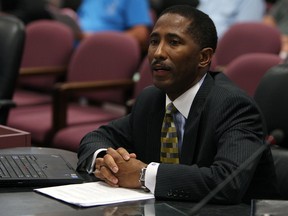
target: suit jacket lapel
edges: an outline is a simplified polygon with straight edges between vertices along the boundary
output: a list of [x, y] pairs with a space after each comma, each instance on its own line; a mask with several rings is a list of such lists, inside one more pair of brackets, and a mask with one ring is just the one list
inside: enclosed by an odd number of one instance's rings
[[199, 124], [207, 95], [208, 95], [214, 83], [212, 76], [208, 73], [205, 79], [195, 97], [191, 107], [187, 121], [186, 121], [182, 147], [180, 159], [180, 163], [183, 164], [187, 164], [189, 165], [194, 163], [195, 161], [196, 152], [197, 144], [197, 137], [199, 133]]
[[153, 104], [153, 109], [148, 116], [147, 121], [147, 141], [145, 150], [145, 154], [148, 160], [149, 161], [160, 162], [160, 154], [161, 140], [160, 142], [161, 130], [162, 124], [165, 112], [165, 94], [161, 94], [158, 99], [157, 99], [155, 104]]

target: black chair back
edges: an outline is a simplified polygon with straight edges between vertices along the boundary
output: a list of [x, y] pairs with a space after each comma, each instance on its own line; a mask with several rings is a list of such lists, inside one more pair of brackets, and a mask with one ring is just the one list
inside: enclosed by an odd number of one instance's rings
[[273, 130], [278, 129], [282, 130], [285, 135], [283, 141], [279, 145], [283, 147], [288, 147], [288, 64], [284, 63], [286, 64], [281, 64], [273, 67], [268, 70], [263, 77], [260, 82], [256, 90], [254, 98], [260, 107], [264, 115], [265, 120], [267, 125], [268, 134], [270, 134]]
[[267, 71], [257, 88], [256, 93], [254, 97], [256, 101], [259, 105], [264, 115], [265, 120], [267, 125], [268, 135], [274, 130], [279, 129], [283, 131], [284, 137], [283, 141], [276, 146], [271, 146], [272, 154], [273, 156], [278, 183], [277, 185], [282, 199], [288, 199], [288, 171], [287, 173], [288, 167], [288, 112], [287, 114], [288, 106], [288, 64], [284, 63], [273, 67]]
[[11, 108], [11, 100], [13, 96], [21, 62], [25, 36], [25, 29], [24, 25], [20, 20], [16, 18], [11, 16], [1, 15], [0, 18], [0, 123], [5, 125], [8, 117], [9, 111], [10, 106]]

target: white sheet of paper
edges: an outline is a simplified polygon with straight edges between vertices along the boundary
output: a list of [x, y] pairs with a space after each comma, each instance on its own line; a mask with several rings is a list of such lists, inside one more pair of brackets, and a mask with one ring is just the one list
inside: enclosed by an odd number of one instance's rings
[[151, 193], [147, 193], [140, 189], [131, 189], [123, 188], [117, 187], [119, 188], [112, 187], [103, 182], [99, 181], [100, 182], [94, 182], [78, 184], [73, 184], [61, 186], [50, 187], [35, 189], [35, 191], [45, 194], [54, 198], [60, 200], [64, 201], [68, 203], [83, 207], [88, 207], [92, 206], [109, 204], [129, 201], [133, 201], [149, 199], [153, 199], [154, 195]]

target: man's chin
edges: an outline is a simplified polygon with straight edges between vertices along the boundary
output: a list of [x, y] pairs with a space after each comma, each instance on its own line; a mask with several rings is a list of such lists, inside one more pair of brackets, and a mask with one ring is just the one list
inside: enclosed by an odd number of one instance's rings
[[165, 90], [167, 87], [167, 82], [166, 82], [162, 80], [161, 81], [159, 80], [155, 80], [154, 78], [153, 82], [156, 87], [162, 90]]
[[168, 83], [164, 81], [157, 81], [153, 80], [155, 81], [153, 82], [155, 87], [156, 87], [161, 90], [166, 91], [169, 87]]

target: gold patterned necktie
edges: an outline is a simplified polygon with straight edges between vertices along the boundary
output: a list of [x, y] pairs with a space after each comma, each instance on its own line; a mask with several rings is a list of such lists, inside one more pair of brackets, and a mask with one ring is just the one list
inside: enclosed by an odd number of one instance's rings
[[177, 110], [173, 104], [174, 103], [169, 103], [166, 108], [166, 112], [163, 121], [161, 133], [161, 152], [160, 159], [162, 163], [178, 164], [179, 163], [178, 142], [177, 132], [172, 113], [176, 112]]

